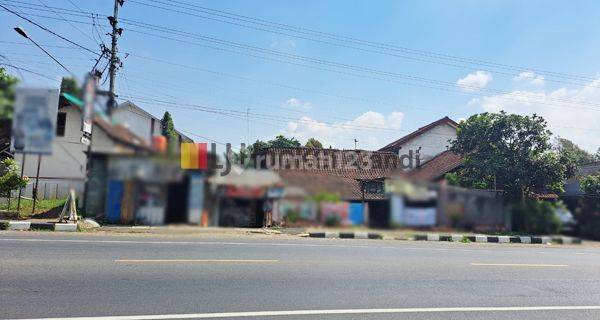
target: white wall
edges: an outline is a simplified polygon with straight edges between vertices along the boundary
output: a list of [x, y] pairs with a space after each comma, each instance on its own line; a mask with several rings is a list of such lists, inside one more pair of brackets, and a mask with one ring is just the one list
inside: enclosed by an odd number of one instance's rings
[[447, 150], [450, 145], [448, 141], [456, 138], [457, 134], [455, 128], [447, 124], [443, 124], [435, 127], [424, 133], [412, 139], [401, 146], [402, 147], [399, 151], [399, 156], [406, 154], [411, 150], [415, 152], [420, 148], [420, 154], [421, 164], [429, 160], [439, 154]]
[[149, 142], [151, 142], [154, 135], [160, 133], [160, 121], [155, 120], [154, 132], [151, 132], [151, 127], [152, 117], [144, 112], [132, 106], [128, 103], [123, 103], [113, 112], [112, 116], [113, 120], [124, 125], [135, 134]]
[[[40, 177], [57, 179], [55, 178], [59, 178], [72, 180], [83, 179], [85, 175], [86, 157], [84, 153], [86, 146], [80, 143], [81, 134], [81, 114], [79, 110], [74, 107], [60, 108], [59, 112], [66, 112], [66, 118], [65, 137], [55, 137], [52, 149], [52, 155], [43, 155], [40, 170]], [[38, 160], [38, 155], [27, 155], [24, 174], [30, 177], [35, 177]], [[20, 165], [22, 160], [22, 154], [15, 154], [15, 159]]]

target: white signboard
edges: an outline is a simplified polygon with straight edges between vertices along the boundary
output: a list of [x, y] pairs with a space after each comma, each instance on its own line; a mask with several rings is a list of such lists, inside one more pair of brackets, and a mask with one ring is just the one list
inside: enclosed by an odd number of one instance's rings
[[52, 143], [55, 137], [55, 129], [59, 97], [59, 89], [17, 88], [12, 130], [11, 139], [11, 151], [18, 153], [41, 154], [52, 154]]

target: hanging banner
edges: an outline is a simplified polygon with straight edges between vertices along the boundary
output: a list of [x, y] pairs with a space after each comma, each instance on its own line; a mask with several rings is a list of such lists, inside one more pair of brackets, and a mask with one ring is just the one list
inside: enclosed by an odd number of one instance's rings
[[16, 88], [16, 93], [11, 140], [11, 151], [16, 153], [43, 154], [47, 155], [52, 154], [52, 145], [56, 134], [55, 130], [59, 97], [59, 89]]

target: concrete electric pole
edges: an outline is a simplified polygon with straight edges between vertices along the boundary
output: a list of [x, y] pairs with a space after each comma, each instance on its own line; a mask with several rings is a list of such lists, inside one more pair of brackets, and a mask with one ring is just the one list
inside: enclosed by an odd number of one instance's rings
[[123, 4], [125, 0], [114, 0], [114, 11], [113, 16], [107, 18], [112, 26], [111, 39], [111, 50], [110, 54], [109, 77], [109, 94], [110, 94], [108, 102], [107, 111], [109, 117], [116, 106], [115, 85], [115, 79], [116, 71], [120, 64], [120, 60], [117, 55], [118, 51], [117, 44], [117, 40], [119, 36], [121, 36], [123, 29], [118, 27], [118, 15], [119, 9]]

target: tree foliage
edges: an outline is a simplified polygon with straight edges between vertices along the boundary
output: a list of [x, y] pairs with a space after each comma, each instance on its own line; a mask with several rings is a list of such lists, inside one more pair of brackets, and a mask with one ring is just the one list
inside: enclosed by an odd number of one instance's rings
[[0, 118], [12, 118], [15, 96], [15, 89], [18, 82], [17, 78], [8, 74], [5, 69], [0, 67]]
[[591, 175], [585, 176], [580, 179], [580, 187], [583, 192], [588, 195], [596, 196], [600, 197], [600, 174], [596, 175]]
[[294, 148], [299, 147], [302, 145], [301, 144], [298, 140], [293, 137], [292, 138], [288, 138], [282, 135], [277, 135], [274, 140], [269, 140], [267, 144], [271, 147], [276, 148]]
[[18, 165], [15, 160], [10, 158], [7, 158], [0, 161], [0, 196], [6, 197], [10, 197], [10, 192], [26, 186], [28, 181], [28, 177], [24, 176], [22, 179], [20, 176], [20, 170]]
[[161, 134], [168, 139], [173, 138], [176, 134], [175, 132], [173, 119], [168, 111], [166, 111], [163, 116], [161, 120]]
[[72, 77], [63, 77], [61, 81], [59, 101], [60, 106], [68, 105], [70, 103], [63, 97], [62, 93], [67, 93], [78, 98], [82, 99], [82, 88], [78, 84], [76, 79]]
[[168, 153], [172, 155], [176, 153], [177, 147], [176, 147], [178, 142], [177, 139], [177, 134], [175, 130], [173, 119], [168, 111], [166, 111], [163, 116], [161, 120], [161, 134], [167, 139]]
[[323, 146], [321, 142], [314, 138], [309, 138], [311, 139], [308, 139], [305, 145], [305, 147], [310, 148], [315, 148], [322, 149], [323, 147]]
[[535, 192], [544, 191], [562, 192], [562, 183], [567, 173], [567, 167], [561, 154], [552, 148], [550, 142], [551, 132], [546, 129], [546, 121], [537, 115], [529, 116], [501, 113], [485, 113], [474, 115], [459, 124], [457, 138], [452, 143], [451, 149], [464, 157], [464, 166], [452, 177], [453, 181], [461, 186], [484, 189], [496, 189], [503, 190], [510, 199], [521, 199]]
[[567, 167], [567, 177], [571, 177], [575, 175], [579, 167], [579, 166], [587, 164], [596, 161], [596, 156], [582, 149], [570, 140], [563, 138], [556, 138], [556, 149], [559, 153], [563, 162]]

